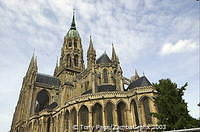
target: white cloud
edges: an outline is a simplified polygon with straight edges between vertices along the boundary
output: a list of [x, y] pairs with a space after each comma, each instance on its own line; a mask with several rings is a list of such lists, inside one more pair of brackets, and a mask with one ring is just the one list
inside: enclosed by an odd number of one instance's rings
[[161, 49], [160, 54], [163, 55], [167, 55], [175, 53], [180, 53], [193, 51], [194, 49], [198, 47], [197, 43], [190, 40], [180, 40], [174, 44], [172, 43], [168, 43], [164, 44], [162, 48]]

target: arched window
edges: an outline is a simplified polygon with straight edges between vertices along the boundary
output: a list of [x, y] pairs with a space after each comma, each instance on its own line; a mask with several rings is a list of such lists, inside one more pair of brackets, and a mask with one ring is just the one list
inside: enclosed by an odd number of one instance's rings
[[149, 105], [149, 98], [147, 97], [143, 97], [142, 101], [141, 99], [143, 105], [143, 109], [145, 117], [146, 124], [152, 124], [152, 119]]
[[102, 116], [102, 106], [100, 104], [96, 103], [92, 108], [92, 122], [93, 126], [100, 125], [104, 124], [103, 123]]
[[108, 74], [107, 69], [104, 69], [103, 72], [103, 77], [104, 83], [108, 83]]
[[87, 126], [88, 126], [89, 118], [89, 113], [88, 108], [84, 105], [80, 108], [79, 113], [79, 117], [80, 125]]
[[74, 65], [77, 66], [78, 66], [78, 55], [75, 55], [74, 58]]
[[101, 74], [96, 75], [98, 76], [98, 83], [101, 84]]
[[132, 112], [133, 116], [132, 114], [133, 121], [135, 121], [136, 126], [139, 126], [139, 118], [138, 114], [137, 105], [135, 101], [136, 100], [132, 100], [131, 104], [131, 108]]
[[110, 102], [108, 102], [105, 107], [105, 113], [106, 125], [109, 126], [113, 125], [113, 115], [114, 105]]
[[88, 90], [89, 86], [89, 81], [86, 81], [85, 84], [85, 90]]
[[126, 125], [126, 104], [124, 102], [120, 102], [119, 104], [118, 102], [117, 109], [118, 123], [119, 127], [120, 126]]
[[69, 111], [67, 110], [64, 115], [64, 126], [66, 127], [63, 127], [67, 130], [69, 130]]
[[71, 112], [71, 121], [72, 125], [71, 123], [72, 126], [71, 127], [74, 132], [76, 130], [73, 130], [74, 126], [77, 125], [77, 112], [75, 108], [73, 108]]
[[72, 41], [70, 39], [68, 42], [68, 46], [71, 47], [72, 47]]
[[77, 42], [78, 41], [74, 40], [74, 48], [77, 48]]
[[68, 66], [72, 67], [72, 63], [70, 54], [68, 54], [67, 57], [67, 66]]
[[116, 80], [115, 77], [112, 77], [112, 80], [114, 84], [116, 84]]
[[36, 103], [35, 112], [37, 113], [41, 111], [46, 108], [49, 104], [49, 100], [50, 101], [48, 92], [45, 90], [41, 90], [37, 95], [36, 99]]

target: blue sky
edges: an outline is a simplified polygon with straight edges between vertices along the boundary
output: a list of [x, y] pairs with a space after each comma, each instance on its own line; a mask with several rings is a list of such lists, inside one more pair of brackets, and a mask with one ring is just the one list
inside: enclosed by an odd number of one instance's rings
[[81, 36], [85, 54], [88, 47], [89, 40], [89, 36], [92, 35], [94, 46], [97, 51], [97, 56], [99, 56], [106, 50], [109, 55], [111, 54], [111, 44], [114, 43], [118, 55], [124, 72], [124, 76], [129, 77], [133, 75], [136, 68], [141, 76], [144, 72], [151, 82], [156, 82], [160, 79], [165, 78], [169, 78], [180, 86], [184, 85], [187, 81], [189, 85], [184, 96], [189, 108], [190, 113], [194, 118], [199, 118], [199, 109], [197, 105], [199, 102], [199, 57], [199, 25], [198, 14], [199, 16], [198, 3], [196, 0], [113, 0], [98, 0], [94, 1], [84, 0], [75, 1], [65, 0], [0, 0], [0, 83], [0, 102], [1, 106], [0, 113], [0, 123], [1, 131], [8, 131], [11, 123], [12, 117], [18, 98], [21, 87], [22, 80], [25, 74], [34, 49], [38, 59], [39, 71], [43, 73], [52, 74], [56, 63], [57, 56], [60, 56], [60, 50], [62, 46], [64, 36], [67, 32], [71, 23], [73, 7], [76, 9], [76, 18], [77, 28]]

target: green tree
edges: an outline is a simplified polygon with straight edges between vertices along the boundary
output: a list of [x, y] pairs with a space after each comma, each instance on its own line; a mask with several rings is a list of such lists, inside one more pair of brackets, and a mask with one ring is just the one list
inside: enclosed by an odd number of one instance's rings
[[155, 102], [158, 109], [158, 113], [153, 113], [151, 114], [159, 120], [159, 124], [164, 124], [166, 125], [168, 130], [177, 129], [189, 128], [198, 127], [200, 126], [200, 121], [193, 118], [189, 115], [189, 112], [187, 108], [187, 104], [183, 98], [184, 92], [188, 84], [186, 82], [182, 87], [178, 88], [176, 83], [174, 83], [169, 79], [163, 79], [158, 81], [160, 82], [158, 83], [153, 84], [156, 89], [158, 93], [158, 94], [155, 98]]

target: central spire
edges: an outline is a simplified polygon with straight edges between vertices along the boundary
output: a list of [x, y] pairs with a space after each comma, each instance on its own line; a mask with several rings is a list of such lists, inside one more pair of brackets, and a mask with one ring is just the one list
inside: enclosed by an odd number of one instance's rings
[[71, 29], [75, 29], [76, 30], [75, 17], [75, 9], [73, 9], [73, 16], [71, 26], [70, 30]]

